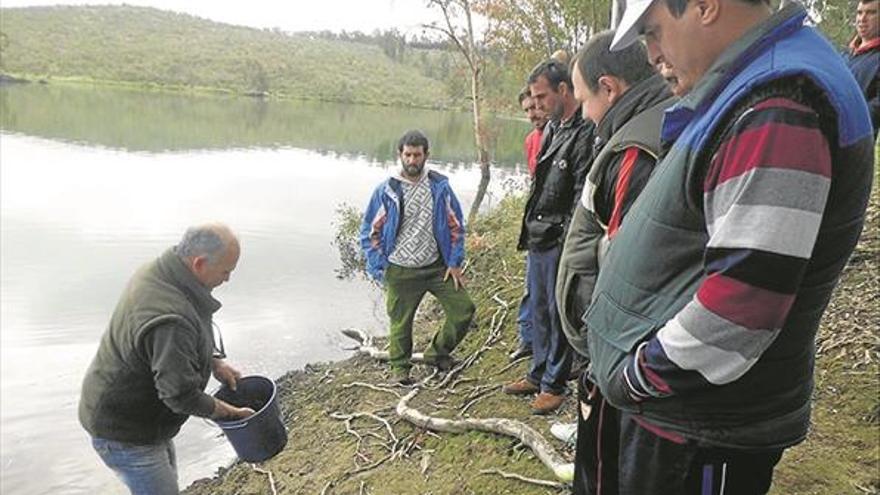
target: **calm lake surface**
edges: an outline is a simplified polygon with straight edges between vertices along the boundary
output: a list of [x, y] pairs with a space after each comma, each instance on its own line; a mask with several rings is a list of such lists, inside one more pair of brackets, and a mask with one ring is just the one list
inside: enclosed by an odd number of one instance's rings
[[[363, 208], [374, 186], [396, 168], [393, 145], [406, 128], [422, 128], [432, 141], [431, 167], [448, 175], [466, 210], [475, 193], [480, 174], [473, 164], [471, 120], [469, 114], [300, 102], [270, 102], [248, 99], [178, 95], [121, 90], [26, 85], [0, 88], [0, 381], [0, 490], [3, 494], [124, 493], [123, 489], [93, 451], [75, 416], [81, 381], [122, 288], [135, 269], [175, 243], [187, 225], [212, 220], [226, 221], [241, 235], [242, 257], [231, 281], [214, 292], [225, 305], [216, 315], [231, 362], [245, 373], [277, 377], [306, 363], [346, 358], [341, 328], [359, 327], [381, 336], [386, 325], [381, 294], [364, 281], [337, 281], [338, 253], [332, 245], [337, 208], [344, 203]], [[216, 426], [193, 417], [176, 439], [182, 487], [234, 460], [234, 452]], [[521, 142], [529, 127], [524, 121], [493, 121], [495, 166], [487, 207], [500, 200], [503, 184], [522, 182]], [[287, 448], [297, 448], [294, 437]]]

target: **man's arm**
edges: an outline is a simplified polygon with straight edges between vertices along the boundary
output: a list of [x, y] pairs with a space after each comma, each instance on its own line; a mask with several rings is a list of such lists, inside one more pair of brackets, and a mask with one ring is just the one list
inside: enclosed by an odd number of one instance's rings
[[581, 200], [582, 192], [584, 188], [587, 175], [592, 165], [592, 148], [593, 134], [595, 127], [593, 123], [588, 121], [575, 137], [576, 141], [573, 146], [571, 154], [568, 158], [568, 162], [570, 167], [573, 181], [573, 188], [572, 203], [568, 206], [567, 214], [570, 220], [577, 205]]
[[778, 336], [796, 296], [816, 241], [831, 182], [831, 162], [828, 141], [818, 127], [818, 115], [810, 108], [785, 98], [772, 98], [759, 103], [743, 114], [726, 135], [710, 163], [704, 183], [703, 201], [709, 238], [704, 259], [706, 277], [692, 301], [650, 339], [640, 345], [628, 361], [612, 393], [625, 391], [635, 400], [691, 392], [736, 381], [750, 369]]
[[373, 193], [365, 211], [361, 224], [359, 236], [360, 244], [365, 256], [367, 272], [377, 281], [382, 281], [384, 269], [382, 261], [383, 255], [382, 232], [387, 216], [382, 200], [383, 189], [380, 185]]
[[174, 413], [215, 418], [231, 418], [246, 417], [254, 413], [251, 408], [236, 408], [203, 392], [201, 385], [202, 379], [198, 362], [199, 350], [199, 340], [194, 330], [177, 323], [167, 323], [150, 330], [144, 338], [144, 342], [158, 396]]
[[453, 190], [447, 184], [448, 190], [448, 194], [445, 203], [445, 212], [448, 227], [450, 231], [451, 245], [451, 253], [450, 258], [447, 263], [449, 267], [461, 267], [464, 260], [465, 252], [465, 230], [463, 213], [459, 202]]

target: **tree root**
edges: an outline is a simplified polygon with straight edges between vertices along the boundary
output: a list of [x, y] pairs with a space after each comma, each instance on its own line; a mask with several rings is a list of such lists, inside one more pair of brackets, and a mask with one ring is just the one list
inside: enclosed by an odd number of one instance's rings
[[259, 468], [255, 464], [251, 463], [250, 465], [253, 470], [258, 473], [267, 475], [271, 490], [272, 495], [277, 495], [277, 490], [275, 484], [273, 473], [270, 471]]
[[514, 479], [528, 483], [546, 487], [561, 489], [567, 487], [566, 483], [559, 482], [555, 481], [530, 478], [514, 473], [509, 473], [496, 469], [485, 469], [480, 471], [480, 474], [496, 474], [501, 476], [506, 479]]
[[572, 463], [566, 463], [551, 444], [539, 433], [524, 423], [506, 418], [469, 419], [455, 420], [433, 417], [424, 414], [408, 405], [409, 401], [415, 397], [420, 390], [414, 389], [400, 400], [396, 409], [398, 416], [415, 425], [429, 430], [452, 433], [461, 433], [472, 430], [494, 433], [509, 436], [519, 440], [533, 451], [540, 461], [552, 471], [557, 478], [565, 482], [573, 481], [574, 468]]

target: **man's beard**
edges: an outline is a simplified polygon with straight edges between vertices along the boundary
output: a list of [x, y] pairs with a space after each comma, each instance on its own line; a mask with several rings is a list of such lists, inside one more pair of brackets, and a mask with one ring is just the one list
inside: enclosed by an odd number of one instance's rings
[[424, 162], [417, 164], [407, 164], [402, 162], [402, 166], [405, 174], [411, 177], [415, 177], [420, 176], [424, 167]]

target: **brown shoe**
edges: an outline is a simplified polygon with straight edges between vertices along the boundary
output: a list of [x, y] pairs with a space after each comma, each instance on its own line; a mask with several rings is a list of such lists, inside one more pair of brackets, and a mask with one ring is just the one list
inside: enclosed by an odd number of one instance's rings
[[531, 402], [530, 406], [533, 414], [542, 415], [550, 413], [559, 408], [564, 402], [565, 398], [563, 394], [558, 395], [547, 392], [542, 392]]
[[538, 392], [541, 389], [536, 385], [532, 383], [526, 378], [522, 378], [522, 379], [506, 384], [502, 387], [502, 391], [507, 394], [516, 395], [526, 395]]

